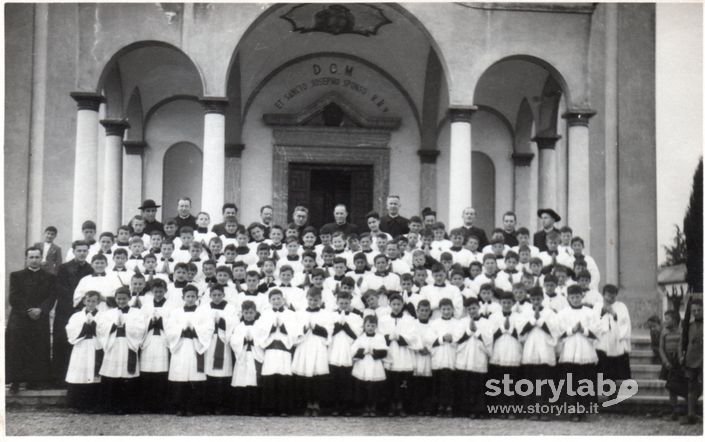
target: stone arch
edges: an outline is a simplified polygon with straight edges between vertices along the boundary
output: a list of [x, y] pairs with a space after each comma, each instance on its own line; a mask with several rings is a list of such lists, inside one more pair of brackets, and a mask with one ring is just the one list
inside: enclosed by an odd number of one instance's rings
[[571, 103], [571, 92], [567, 82], [562, 73], [549, 62], [541, 58], [527, 54], [516, 54], [514, 55], [506, 56], [492, 63], [483, 71], [475, 85], [474, 96], [476, 98], [483, 79], [490, 70], [501, 63], [514, 60], [519, 60], [534, 64], [548, 71], [549, 77], [553, 79], [560, 90], [566, 97], [567, 103]]
[[96, 91], [100, 91], [103, 87], [105, 82], [107, 73], [116, 65], [121, 57], [130, 52], [141, 48], [150, 47], [160, 47], [176, 51], [187, 60], [190, 64], [198, 73], [200, 84], [201, 93], [203, 93], [204, 87], [204, 79], [202, 71], [196, 63], [180, 48], [169, 43], [157, 40], [144, 40], [131, 43], [121, 48], [113, 54], [103, 68], [96, 85]]
[[334, 53], [314, 53], [286, 61], [262, 79], [247, 99], [244, 106], [241, 118], [244, 123], [249, 108], [259, 92], [265, 87], [267, 83], [279, 73], [286, 68], [307, 60], [322, 57], [335, 57], [346, 58], [364, 65], [370, 68], [379, 74], [395, 86], [405, 99], [412, 111], [417, 124], [421, 123], [419, 111], [407, 90], [390, 74], [378, 66], [364, 59], [350, 54]]
[[[97, 90], [102, 92], [106, 97], [106, 115], [115, 118], [126, 117], [128, 104], [131, 97], [124, 94], [131, 94], [135, 88], [139, 88], [144, 114], [156, 103], [171, 96], [186, 92], [199, 96], [203, 95], [204, 85], [202, 72], [189, 56], [176, 46], [164, 42], [151, 40], [131, 43], [115, 52], [103, 68], [97, 83]], [[147, 57], [144, 52], [148, 50], [153, 57]]]
[[[442, 67], [446, 83], [451, 90], [450, 77], [450, 71], [445, 55], [437, 41], [425, 25], [411, 12], [405, 7], [398, 3], [389, 3], [385, 5], [400, 13], [425, 35], [437, 57]], [[271, 15], [281, 11], [285, 8], [290, 6], [290, 4], [274, 4], [269, 6], [258, 16], [254, 19], [240, 38], [233, 52], [227, 68], [223, 90], [228, 90], [228, 86], [233, 70], [237, 68], [238, 62], [237, 57], [240, 51], [241, 45], [248, 37], [251, 32], [263, 21]]]

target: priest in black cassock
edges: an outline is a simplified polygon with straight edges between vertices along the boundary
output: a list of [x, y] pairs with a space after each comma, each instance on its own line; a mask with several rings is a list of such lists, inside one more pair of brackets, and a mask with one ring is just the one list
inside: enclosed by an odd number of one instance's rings
[[93, 273], [92, 266], [86, 261], [89, 251], [89, 246], [87, 242], [79, 240], [72, 244], [74, 259], [59, 266], [57, 274], [55, 291], [56, 299], [56, 307], [53, 325], [52, 365], [52, 375], [56, 384], [62, 385], [65, 379], [72, 347], [68, 342], [65, 326], [74, 312], [73, 301], [73, 295], [77, 285], [82, 278]]
[[41, 268], [42, 252], [39, 248], [29, 247], [25, 253], [27, 268], [10, 274], [9, 301], [11, 308], [6, 330], [5, 362], [6, 366], [6, 382], [11, 384], [10, 391], [14, 393], [19, 391], [19, 382], [28, 382], [28, 388], [39, 388], [50, 381], [50, 324], [49, 315], [55, 301], [54, 293], [56, 277]]

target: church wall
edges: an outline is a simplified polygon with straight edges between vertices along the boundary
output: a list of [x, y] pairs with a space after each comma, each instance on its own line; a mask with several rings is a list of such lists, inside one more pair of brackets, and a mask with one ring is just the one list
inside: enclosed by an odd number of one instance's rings
[[[478, 225], [489, 233], [495, 226], [501, 226], [502, 214], [508, 210], [514, 210], [514, 179], [513, 162], [511, 158], [513, 147], [513, 141], [509, 132], [504, 124], [495, 116], [489, 112], [479, 111], [472, 116], [472, 150], [485, 153], [491, 160], [495, 169], [494, 198], [495, 206], [493, 216], [483, 216], [487, 220], [484, 225], [479, 224], [481, 214], [478, 214]], [[487, 188], [491, 190], [492, 186], [488, 183]], [[478, 170], [473, 163], [473, 171]], [[460, 220], [452, 220], [454, 225]], [[473, 194], [477, 193], [474, 188]]]
[[[243, 126], [243, 141], [245, 148], [242, 153], [242, 163], [240, 209], [239, 215], [241, 220], [253, 221], [258, 219], [260, 206], [271, 204], [273, 193], [272, 183], [273, 159], [273, 141], [271, 129], [264, 124], [261, 112], [253, 111], [248, 114]], [[287, 220], [289, 219], [293, 208], [288, 208]]]
[[[44, 161], [42, 201], [42, 226], [54, 225], [60, 230], [57, 242], [65, 253], [70, 246], [71, 240], [72, 211], [70, 203], [73, 191], [73, 180], [78, 178], [74, 177], [73, 166], [74, 162], [76, 115], [76, 102], [68, 96], [74, 89], [76, 66], [77, 37], [74, 32], [65, 32], [75, 26], [78, 18], [76, 5], [66, 4], [58, 4], [49, 8], [48, 30], [49, 34], [47, 51], [49, 55], [47, 63], [46, 94], [44, 134]], [[35, 236], [38, 241], [40, 232], [36, 232]]]
[[[183, 142], [190, 142], [202, 150], [203, 138], [203, 111], [199, 102], [187, 100], [176, 100], [166, 104], [155, 112], [147, 123], [145, 130], [145, 140], [147, 144], [144, 154], [143, 178], [144, 198], [149, 198], [166, 205], [166, 201], [161, 201], [163, 193], [163, 160], [167, 149], [176, 143]], [[157, 217], [167, 218], [175, 216], [176, 201], [169, 202], [173, 210], [169, 211], [167, 206], [157, 212]], [[193, 204], [192, 209], [193, 214], [200, 211], [200, 205]], [[220, 214], [211, 214], [212, 219], [220, 219]], [[200, 187], [194, 189], [194, 193], [200, 193]]]
[[408, 3], [403, 5], [426, 27], [439, 46], [450, 75], [450, 103], [459, 105], [471, 103], [475, 86], [483, 72], [495, 62], [508, 56], [520, 54], [531, 55], [547, 61], [563, 74], [568, 84], [573, 105], [580, 106], [588, 101], [586, 57], [589, 32], [590, 15], [581, 13], [554, 13], [522, 11], [491, 10], [457, 4]]
[[[589, 121], [590, 141], [590, 186], [591, 190], [590, 207], [590, 245], [587, 251], [595, 260], [601, 272], [601, 285], [605, 283], [606, 272], [605, 203], [605, 196], [606, 192], [615, 190], [605, 189], [605, 127], [607, 122], [616, 119], [617, 115], [607, 115], [605, 104], [606, 40], [605, 35], [606, 29], [605, 4], [597, 6], [593, 17], [590, 38], [589, 63], [591, 88], [590, 107], [597, 112]], [[565, 158], [569, 157], [567, 131], [565, 138], [566, 153]], [[575, 236], [586, 235], [581, 232], [574, 232]], [[561, 123], [566, 124], [565, 120], [561, 119]], [[562, 164], [568, 165], [567, 160]]]
[[[404, 213], [415, 213], [419, 211], [420, 190], [419, 186], [420, 162], [417, 152], [420, 147], [420, 137], [417, 121], [407, 101], [393, 84], [372, 68], [358, 61], [339, 57], [326, 56], [301, 61], [279, 72], [263, 85], [251, 105], [247, 108], [242, 137], [245, 148], [242, 155], [241, 200], [241, 220], [258, 220], [259, 208], [265, 204], [271, 204], [273, 193], [277, 190], [272, 188], [273, 153], [272, 128], [265, 126], [261, 116], [266, 113], [298, 113], [331, 91], [335, 92], [366, 116], [400, 117], [402, 121], [400, 128], [391, 132], [390, 146], [390, 193], [401, 196]], [[340, 80], [336, 86], [319, 85], [314, 81], [331, 78]], [[305, 84], [294, 96], [286, 94], [293, 88]], [[340, 70], [335, 73], [330, 73], [333, 62]], [[352, 68], [351, 75], [345, 73], [343, 66]], [[322, 71], [317, 75], [313, 65], [321, 67]], [[384, 207], [384, 201], [379, 201], [380, 207]], [[291, 206], [287, 214], [287, 220], [291, 213]], [[355, 157], [355, 152], [351, 150], [350, 155]]]
[[157, 3], [145, 4], [96, 3], [90, 4], [78, 4], [79, 16], [78, 29], [87, 31], [79, 32], [80, 49], [78, 54], [79, 68], [76, 83], [76, 89], [84, 91], [96, 91], [99, 79], [107, 63], [118, 51], [134, 42], [151, 40], [163, 42], [179, 47], [182, 41], [182, 21], [177, 17], [171, 24], [165, 12]]
[[620, 243], [619, 248], [620, 280], [625, 298], [629, 304], [634, 322], [644, 320], [649, 316], [658, 312], [656, 306], [659, 298], [656, 289], [657, 263], [656, 174], [655, 133], [654, 129], [655, 113], [655, 5], [628, 5], [619, 5], [618, 65], [619, 153], [619, 219]]
[[26, 237], [28, 209], [27, 202], [32, 83], [32, 44], [34, 28], [34, 6], [30, 4], [5, 4], [5, 74], [4, 167], [4, 198], [5, 204], [4, 235], [4, 244], [5, 272], [9, 273], [22, 267]]

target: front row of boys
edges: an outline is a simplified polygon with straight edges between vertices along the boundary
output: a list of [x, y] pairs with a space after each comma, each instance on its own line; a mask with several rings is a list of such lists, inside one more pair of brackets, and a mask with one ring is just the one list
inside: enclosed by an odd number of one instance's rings
[[[511, 293], [497, 290], [498, 303], [492, 299], [460, 298], [465, 310], [459, 316], [452, 299], [419, 299], [414, 309], [398, 292], [388, 293], [388, 310], [377, 307], [378, 290], [366, 291], [364, 312], [354, 308], [350, 292], [337, 291], [334, 310], [321, 308], [321, 288], [309, 287], [305, 304], [294, 309], [280, 288], [268, 290], [269, 308], [263, 308], [259, 295], [245, 295], [239, 309], [226, 299], [223, 285], [213, 284], [209, 287], [210, 300], [199, 300], [199, 288], [189, 283], [182, 287], [180, 304], [166, 298], [167, 286], [163, 280], [154, 279], [139, 308], [130, 306], [131, 294], [127, 286], [115, 290], [115, 307], [99, 312], [100, 292], [88, 291], [83, 298], [83, 308], [72, 316], [65, 330], [73, 347], [67, 377], [69, 406], [86, 411], [98, 411], [98, 405], [111, 412], [174, 412], [183, 416], [201, 412], [276, 415], [285, 416], [303, 409], [307, 417], [321, 414], [321, 402], [330, 403], [333, 415], [350, 415], [358, 405], [365, 416], [375, 416], [380, 402], [388, 405], [388, 415], [405, 416], [411, 407], [418, 414], [481, 416], [487, 412], [484, 401], [487, 380], [519, 379], [544, 380], [564, 378], [571, 372], [576, 386], [581, 378], [594, 381], [597, 368], [628, 376], [628, 314], [623, 304], [615, 301], [617, 288], [608, 284], [604, 289], [605, 304], [594, 307], [583, 305], [583, 291], [577, 286], [568, 287], [568, 307], [556, 312], [546, 304], [541, 287], [529, 289], [529, 303], [522, 309]], [[491, 404], [517, 404], [516, 395], [489, 397]], [[168, 393], [171, 397], [170, 406], [163, 406]], [[547, 396], [532, 399], [545, 404]]]

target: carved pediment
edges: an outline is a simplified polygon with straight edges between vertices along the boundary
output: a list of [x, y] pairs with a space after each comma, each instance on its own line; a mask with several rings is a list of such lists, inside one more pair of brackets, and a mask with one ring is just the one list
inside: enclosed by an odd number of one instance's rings
[[401, 126], [401, 119], [397, 117], [372, 117], [364, 114], [337, 93], [332, 92], [327, 94], [297, 113], [269, 113], [263, 115], [264, 123], [270, 126], [298, 126], [359, 128], [372, 129], [395, 130]]

